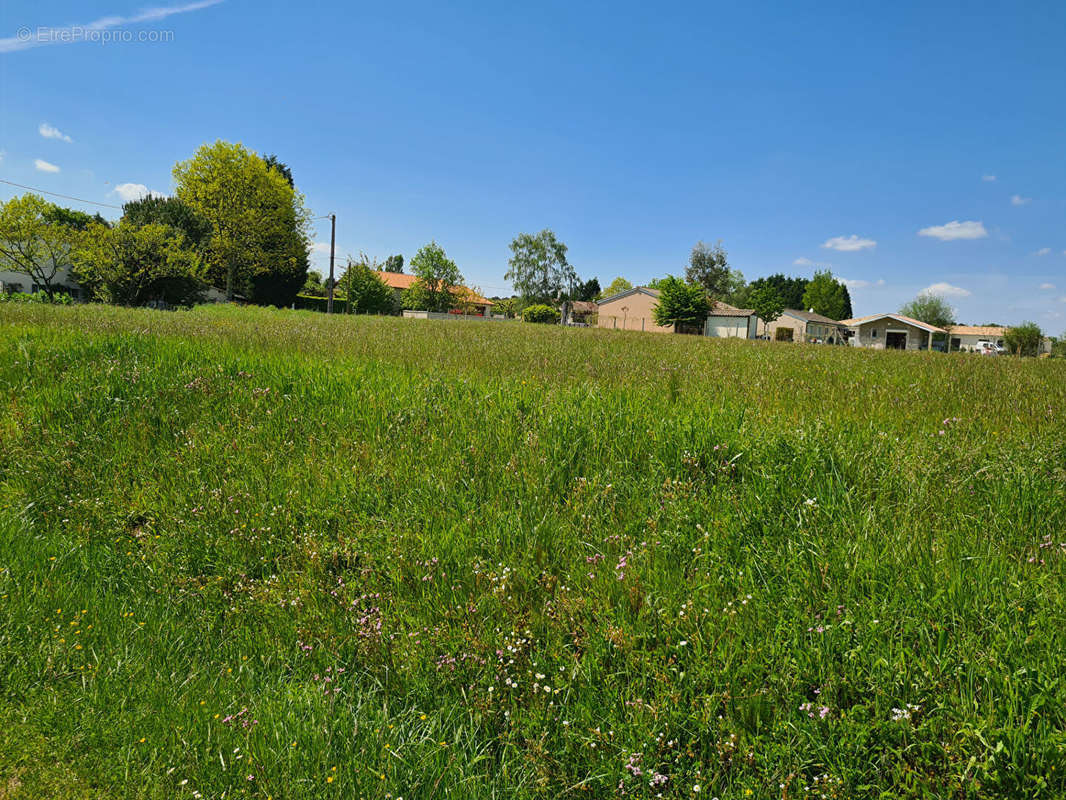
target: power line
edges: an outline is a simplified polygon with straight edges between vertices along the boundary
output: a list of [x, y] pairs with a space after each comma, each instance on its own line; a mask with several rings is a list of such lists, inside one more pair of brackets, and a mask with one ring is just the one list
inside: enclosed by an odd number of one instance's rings
[[35, 187], [28, 186], [1, 179], [0, 182], [6, 184], [20, 188], [79, 202], [115, 209], [122, 210], [121, 206], [103, 203], [53, 192]]

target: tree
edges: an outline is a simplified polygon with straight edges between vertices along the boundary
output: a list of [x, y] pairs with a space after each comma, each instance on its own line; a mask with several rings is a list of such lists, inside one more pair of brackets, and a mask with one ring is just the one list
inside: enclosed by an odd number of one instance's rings
[[378, 265], [362, 253], [360, 260], [356, 262], [349, 257], [347, 269], [337, 284], [347, 297], [347, 306], [349, 313], [390, 314], [394, 312], [395, 302], [393, 290], [384, 283], [379, 274]]
[[784, 302], [778, 291], [770, 285], [764, 285], [752, 291], [748, 298], [749, 307], [754, 311], [757, 317], [763, 321], [764, 327], [779, 319], [785, 308]]
[[413, 285], [403, 293], [403, 307], [438, 312], [448, 312], [455, 303], [452, 289], [461, 285], [463, 279], [454, 261], [448, 259], [443, 249], [434, 241], [421, 248], [411, 260], [410, 265], [417, 279]]
[[955, 310], [940, 296], [927, 292], [923, 292], [899, 309], [900, 314], [920, 321], [929, 325], [944, 328], [954, 324]]
[[49, 203], [49, 210], [44, 214], [47, 221], [56, 224], [65, 226], [73, 230], [84, 232], [93, 223], [107, 226], [111, 224], [98, 213], [92, 215], [79, 211]]
[[521, 310], [520, 301], [518, 297], [510, 297], [504, 298], [494, 297], [492, 299], [494, 304], [492, 308], [492, 313], [510, 318], [518, 316]]
[[517, 293], [530, 302], [546, 303], [569, 294], [571, 285], [576, 281], [576, 274], [567, 260], [567, 248], [549, 228], [535, 235], [520, 233], [510, 244], [512, 255], [509, 261], [510, 268], [504, 277], [513, 284]]
[[596, 300], [601, 292], [601, 288], [598, 279], [594, 277], [587, 281], [578, 283], [574, 295], [573, 299], [579, 301], [591, 302]]
[[1044, 334], [1038, 324], [1030, 321], [1026, 321], [1019, 325], [1007, 328], [1004, 335], [1004, 342], [1009, 352], [1014, 355], [1034, 357], [1039, 354]]
[[655, 323], [661, 326], [676, 326], [681, 328], [701, 325], [707, 318], [709, 307], [708, 298], [702, 286], [689, 283], [673, 276], [669, 276], [659, 283], [660, 296], [657, 304], [652, 311]]
[[314, 270], [308, 272], [306, 280], [301, 292], [306, 295], [324, 297], [327, 293], [327, 289], [323, 283], [323, 277], [321, 272]]
[[730, 286], [730, 270], [726, 252], [719, 241], [715, 246], [709, 247], [701, 241], [693, 248], [684, 276], [689, 283], [701, 286], [707, 295], [714, 299], [720, 299], [728, 293]]
[[70, 254], [80, 235], [75, 228], [50, 221], [50, 215], [54, 215], [56, 207], [38, 195], [28, 193], [0, 205], [0, 268], [26, 275], [45, 292], [49, 299], [53, 299], [58, 288], [57, 277], [60, 270], [71, 265]]
[[633, 288], [633, 286], [629, 281], [622, 277], [617, 277], [599, 294], [599, 299], [611, 297]]
[[206, 246], [210, 240], [213, 226], [206, 219], [177, 197], [148, 196], [141, 199], [128, 202], [123, 205], [123, 220], [137, 226], [153, 223], [167, 225], [181, 232], [189, 244], [198, 248]]
[[276, 155], [272, 154], [263, 158], [264, 163], [268, 168], [277, 172], [280, 176], [284, 178], [291, 188], [295, 189], [294, 179], [290, 168], [278, 159]]
[[[748, 285], [748, 290], [752, 292], [764, 286], [770, 286], [778, 292], [785, 304], [785, 309], [805, 310], [803, 298], [808, 283], [807, 279], [800, 277], [787, 277], [781, 273], [772, 275], [754, 280]], [[740, 305], [745, 306], [742, 302]]]
[[204, 145], [188, 160], [175, 165], [173, 172], [178, 197], [211, 224], [212, 234], [206, 253], [211, 281], [219, 288], [224, 287], [227, 299], [232, 299], [238, 290], [253, 295], [262, 301], [283, 304], [292, 298], [306, 280], [309, 220], [302, 196], [294, 190], [282, 172], [239, 144], [232, 144], [220, 140], [211, 145]]
[[384, 264], [384, 271], [391, 273], [403, 273], [404, 260], [403, 256], [399, 254], [388, 256]]
[[829, 270], [815, 271], [814, 277], [808, 282], [802, 298], [803, 309], [810, 310], [834, 320], [848, 319], [850, 315], [850, 297], [844, 284], [834, 278]]
[[95, 298], [105, 302], [137, 307], [153, 301], [161, 301], [171, 305], [190, 305], [201, 299], [205, 283], [206, 271], [200, 255], [187, 241], [182, 233], [171, 227], [156, 223], [138, 226], [124, 220], [113, 227], [92, 223], [72, 251], [73, 267], [79, 282], [90, 288]]

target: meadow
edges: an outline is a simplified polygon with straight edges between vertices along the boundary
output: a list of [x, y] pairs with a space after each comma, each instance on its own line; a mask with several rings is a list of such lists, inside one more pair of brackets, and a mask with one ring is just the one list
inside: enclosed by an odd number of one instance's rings
[[820, 347], [537, 326], [349, 317], [247, 308], [199, 308], [188, 312], [0, 305], [0, 798], [783, 798], [1053, 798], [1066, 793], [1066, 362]]

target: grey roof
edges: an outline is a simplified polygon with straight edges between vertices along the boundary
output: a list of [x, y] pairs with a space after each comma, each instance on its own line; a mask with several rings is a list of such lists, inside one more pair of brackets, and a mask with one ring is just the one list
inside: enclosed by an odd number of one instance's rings
[[785, 309], [782, 313], [809, 322], [814, 322], [838, 326], [842, 326], [841, 322], [832, 319], [820, 314], [810, 311], [805, 311], [793, 309]]
[[660, 291], [649, 287], [637, 286], [603, 299], [599, 301], [599, 305], [601, 306], [619, 299], [638, 293], [646, 294], [656, 298], [660, 297]]
[[754, 309], [741, 309], [720, 301], [716, 301], [712, 305], [709, 311], [709, 316], [740, 317], [749, 317], [755, 315]]

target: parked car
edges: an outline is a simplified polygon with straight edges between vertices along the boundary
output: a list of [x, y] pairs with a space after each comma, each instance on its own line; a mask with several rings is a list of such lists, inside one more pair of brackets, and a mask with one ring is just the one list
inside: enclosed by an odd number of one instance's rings
[[975, 351], [983, 355], [1001, 355], [1007, 352], [1003, 346], [989, 340], [979, 340], [975, 346]]

